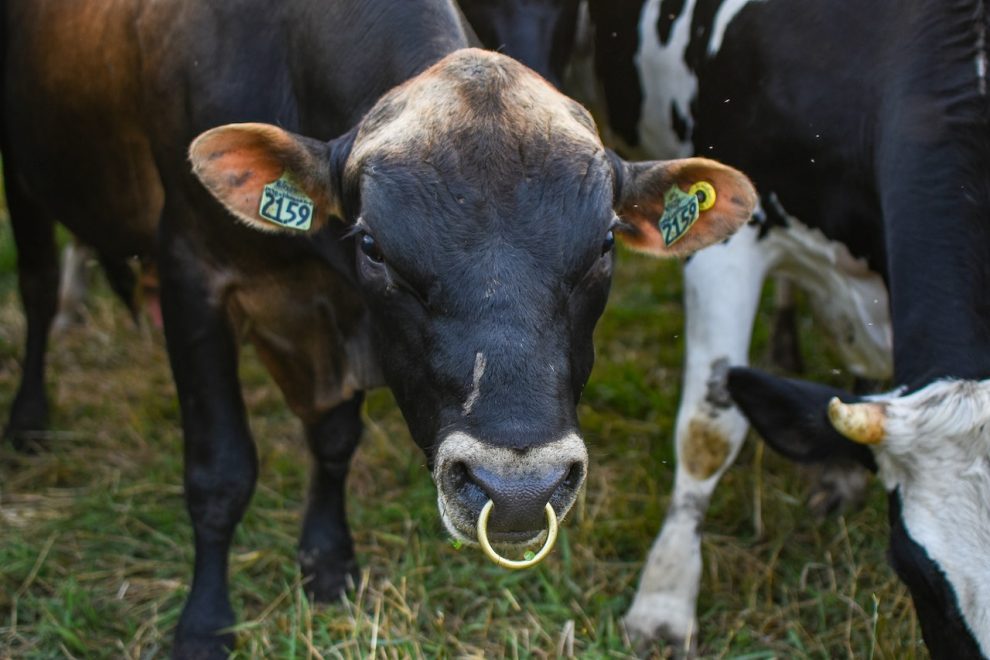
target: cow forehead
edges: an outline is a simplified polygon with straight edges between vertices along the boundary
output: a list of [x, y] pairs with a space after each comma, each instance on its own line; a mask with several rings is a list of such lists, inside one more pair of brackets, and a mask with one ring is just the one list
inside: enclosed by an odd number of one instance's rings
[[903, 396], [896, 392], [871, 398], [885, 404], [884, 441], [875, 451], [881, 477], [889, 491], [899, 487], [908, 492], [922, 492], [932, 486], [953, 488], [959, 484], [957, 476], [983, 470], [990, 477], [990, 387], [990, 380], [947, 380], [936, 381], [917, 391]]
[[[486, 156], [498, 158], [500, 149], [509, 152], [528, 147], [535, 150], [556, 149], [603, 150], [603, 146], [590, 114], [579, 104], [560, 93], [542, 78], [515, 60], [497, 53], [475, 49], [462, 49], [448, 56], [417, 76], [383, 96], [361, 122], [346, 169], [349, 174], [360, 168], [371, 158], [413, 157], [419, 152], [439, 147], [450, 150], [475, 149], [481, 138], [492, 152]], [[469, 143], [451, 136], [474, 136]]]

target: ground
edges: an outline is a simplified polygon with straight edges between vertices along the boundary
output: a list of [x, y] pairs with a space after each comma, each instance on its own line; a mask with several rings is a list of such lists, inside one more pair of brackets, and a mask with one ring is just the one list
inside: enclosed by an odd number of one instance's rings
[[[343, 604], [313, 608], [301, 593], [294, 553], [308, 467], [299, 426], [249, 348], [241, 369], [261, 461], [261, 480], [232, 552], [232, 597], [239, 619], [237, 657], [392, 658], [480, 657], [533, 658], [553, 657], [622, 658], [632, 654], [618, 622], [634, 594], [639, 569], [662, 519], [673, 475], [671, 439], [683, 348], [679, 266], [622, 253], [608, 310], [597, 331], [598, 361], [579, 411], [591, 458], [587, 490], [573, 514], [564, 522], [558, 546], [541, 567], [516, 574], [496, 568], [475, 548], [454, 549], [441, 527], [432, 482], [388, 391], [375, 392], [366, 405], [367, 430], [349, 480], [349, 512], [363, 573], [362, 584]], [[149, 658], [166, 656], [191, 574], [191, 530], [182, 500], [180, 419], [159, 330], [136, 327], [104, 287], [96, 293], [86, 324], [53, 340], [49, 383], [53, 412], [48, 452], [26, 456], [0, 444], [0, 658]], [[778, 457], [752, 437], [716, 493], [704, 529], [704, 575], [699, 606], [702, 658], [927, 658], [908, 595], [886, 564], [886, 496], [874, 479], [864, 509], [817, 523], [805, 508], [809, 475]], [[0, 223], [0, 414], [4, 419], [18, 379], [24, 321], [17, 299], [9, 225]], [[848, 386], [809, 320], [803, 320], [801, 332], [809, 377]], [[767, 316], [760, 315], [753, 361], [764, 362]], [[652, 655], [663, 658], [669, 651], [658, 645]]]

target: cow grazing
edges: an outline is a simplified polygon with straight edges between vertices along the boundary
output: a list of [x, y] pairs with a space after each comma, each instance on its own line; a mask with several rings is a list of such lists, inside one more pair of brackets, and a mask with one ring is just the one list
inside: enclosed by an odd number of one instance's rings
[[[41, 364], [57, 279], [51, 232], [55, 217], [104, 255], [150, 254], [158, 264], [167, 347], [181, 407], [185, 457], [185, 492], [195, 536], [194, 582], [176, 631], [175, 656], [219, 656], [233, 644], [226, 572], [230, 540], [252, 494], [258, 466], [237, 374], [238, 343], [249, 339], [305, 428], [314, 466], [298, 555], [308, 588], [317, 599], [333, 599], [357, 569], [344, 510], [344, 479], [361, 431], [359, 411], [365, 389], [387, 383], [432, 471], [443, 521], [451, 535], [473, 543], [479, 512], [489, 499], [496, 504], [489, 528], [492, 541], [512, 548], [541, 538], [548, 503], [558, 518], [566, 515], [585, 479], [588, 464], [574, 409], [593, 363], [592, 331], [608, 294], [615, 234], [657, 256], [682, 256], [725, 238], [749, 218], [757, 198], [748, 180], [737, 171], [703, 159], [629, 164], [603, 148], [588, 112], [509, 57], [469, 48], [457, 9], [448, 1], [393, 2], [369, 0], [204, 3], [180, 0], [111, 3], [28, 0], [6, 3], [3, 151], [29, 331], [25, 381], [11, 416], [43, 406]], [[706, 181], [716, 195], [692, 193]]]
[[[990, 137], [987, 94], [987, 11], [983, 0], [881, 0], [868, 5], [850, 0], [651, 0], [619, 4], [589, 0], [596, 35], [595, 64], [602, 78], [610, 132], [628, 148], [657, 157], [696, 153], [717, 158], [747, 171], [761, 192], [762, 213], [729, 241], [694, 256], [684, 269], [687, 326], [686, 373], [676, 432], [678, 463], [675, 490], [664, 526], [652, 549], [626, 623], [633, 633], [682, 641], [693, 635], [701, 561], [698, 528], [716, 483], [737, 453], [749, 426], [733, 398], [767, 440], [789, 455], [806, 459], [842, 458], [877, 467], [890, 493], [892, 565], [911, 590], [926, 642], [935, 657], [990, 655], [990, 605], [986, 598], [990, 498], [986, 401], [990, 371], [990, 191]], [[858, 401], [850, 395], [749, 371], [730, 371], [730, 365], [746, 365], [752, 322], [764, 278], [771, 273], [784, 273], [804, 288], [851, 373], [861, 377], [892, 378], [899, 390], [853, 410], [833, 404], [832, 415], [849, 435], [876, 442], [870, 450], [842, 439], [827, 421], [828, 400]], [[849, 431], [867, 421], [868, 432]]]

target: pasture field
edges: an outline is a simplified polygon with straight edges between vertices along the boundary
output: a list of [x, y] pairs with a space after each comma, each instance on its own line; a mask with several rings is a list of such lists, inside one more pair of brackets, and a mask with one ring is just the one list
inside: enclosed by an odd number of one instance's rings
[[[312, 607], [301, 594], [295, 549], [307, 475], [307, 456], [299, 427], [249, 347], [240, 366], [262, 473], [249, 511], [236, 536], [232, 556], [232, 597], [240, 622], [237, 658], [625, 658], [633, 655], [619, 622], [635, 591], [639, 569], [663, 517], [674, 472], [671, 430], [678, 397], [683, 340], [679, 266], [622, 253], [608, 309], [597, 330], [598, 361], [579, 410], [592, 461], [586, 493], [563, 529], [556, 549], [542, 566], [520, 574], [500, 570], [473, 548], [454, 549], [441, 528], [433, 484], [389, 393], [380, 390], [368, 398], [366, 432], [349, 477], [349, 512], [364, 576], [361, 585], [340, 605]], [[191, 531], [182, 499], [179, 415], [159, 329], [134, 326], [123, 308], [99, 285], [85, 323], [52, 340], [49, 381], [53, 410], [48, 452], [26, 456], [0, 445], [0, 658], [156, 658], [166, 656], [192, 571]], [[803, 504], [810, 484], [808, 473], [761, 449], [754, 436], [715, 494], [704, 529], [704, 574], [700, 602], [700, 655], [705, 658], [927, 658], [908, 595], [886, 564], [887, 525], [885, 495], [875, 479], [863, 509], [816, 522]], [[24, 324], [17, 296], [9, 225], [0, 223], [0, 414], [5, 418], [17, 382]], [[807, 319], [800, 327], [809, 377], [849, 386]], [[753, 362], [765, 363], [767, 316], [764, 311], [757, 327]], [[652, 657], [667, 657], [673, 650], [657, 646], [647, 651]]]

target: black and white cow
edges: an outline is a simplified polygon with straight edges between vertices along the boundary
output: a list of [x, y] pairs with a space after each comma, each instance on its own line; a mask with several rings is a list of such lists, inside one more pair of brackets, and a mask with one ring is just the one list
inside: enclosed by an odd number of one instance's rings
[[[757, 201], [751, 183], [737, 171], [704, 159], [629, 164], [604, 148], [589, 113], [530, 70], [504, 55], [469, 48], [461, 18], [451, 0], [302, 0], [205, 3], [194, 0], [80, 1], [10, 0], [3, 5], [3, 154], [28, 332], [25, 372], [10, 423], [28, 432], [44, 424], [43, 362], [47, 329], [55, 310], [57, 271], [52, 231], [56, 218], [105, 256], [152, 255], [158, 263], [167, 346], [182, 412], [186, 497], [195, 535], [194, 581], [176, 631], [177, 657], [220, 657], [233, 642], [227, 575], [230, 540], [252, 494], [258, 467], [238, 377], [239, 342], [249, 339], [305, 428], [314, 466], [298, 557], [310, 592], [319, 599], [335, 598], [357, 567], [344, 509], [344, 480], [361, 432], [360, 410], [364, 389], [388, 384], [436, 480], [440, 513], [450, 534], [473, 543], [481, 507], [492, 500], [491, 539], [511, 547], [541, 538], [547, 506], [563, 518], [581, 489], [589, 465], [574, 410], [593, 364], [592, 332], [610, 287], [614, 235], [619, 232], [635, 247], [657, 255], [684, 255], [725, 238], [747, 221]], [[690, 190], [705, 181], [717, 195], [700, 200]]]
[[[675, 489], [664, 525], [652, 549], [626, 623], [634, 634], [686, 641], [696, 634], [695, 610], [701, 567], [699, 526], [718, 480], [736, 456], [751, 421], [771, 444], [791, 456], [808, 460], [842, 456], [877, 468], [890, 494], [892, 565], [911, 590], [926, 642], [935, 657], [990, 656], [990, 157], [987, 86], [987, 10], [985, 0], [695, 0], [589, 0], [590, 17], [595, 33], [595, 66], [604, 91], [610, 134], [629, 150], [654, 157], [695, 154], [716, 157], [748, 172], [761, 192], [762, 214], [726, 243], [696, 254], [685, 267], [687, 367], [676, 431], [678, 462]], [[804, 288], [851, 373], [868, 378], [892, 378], [898, 389], [858, 410], [833, 404], [831, 415], [849, 436], [865, 417], [872, 452], [836, 434], [826, 410], [831, 396], [854, 402], [858, 397], [730, 366], [746, 364], [753, 318], [765, 276], [782, 271]]]

